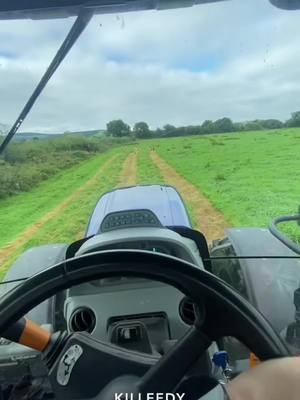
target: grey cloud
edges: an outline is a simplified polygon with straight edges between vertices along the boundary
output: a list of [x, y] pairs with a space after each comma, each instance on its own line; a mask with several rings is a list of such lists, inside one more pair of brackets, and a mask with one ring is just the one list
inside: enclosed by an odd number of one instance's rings
[[[298, 108], [297, 102], [300, 92], [300, 80], [297, 66], [300, 61], [298, 37], [300, 29], [298, 22], [300, 13], [282, 12], [259, 0], [248, 2], [235, 1], [196, 7], [190, 9], [106, 16], [97, 15], [55, 75], [38, 101], [24, 125], [23, 130], [57, 131], [102, 128], [112, 118], [122, 118], [131, 124], [139, 120], [146, 120], [153, 128], [169, 122], [178, 125], [199, 123], [205, 119], [215, 119], [226, 115], [236, 120], [275, 117], [286, 119], [290, 112]], [[21, 22], [13, 21], [0, 26], [0, 89], [1, 95], [0, 121], [6, 123], [13, 121], [54, 53], [72, 21]], [[218, 62], [215, 69], [209, 72], [194, 72], [186, 68], [196, 60], [205, 60], [215, 56]], [[16, 59], [1, 59], [1, 52], [7, 50], [16, 53]], [[112, 62], [119, 57], [122, 62]]]

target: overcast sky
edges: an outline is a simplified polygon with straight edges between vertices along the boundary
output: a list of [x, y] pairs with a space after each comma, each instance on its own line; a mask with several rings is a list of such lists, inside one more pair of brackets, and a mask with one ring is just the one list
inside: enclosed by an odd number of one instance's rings
[[[300, 110], [300, 12], [289, 12], [276, 9], [265, 0], [231, 0], [231, 1], [168, 11], [154, 11], [96, 16], [73, 48], [40, 97], [22, 127], [21, 131], [52, 132], [105, 128], [107, 122], [113, 119], [121, 118], [131, 125], [140, 120], [146, 121], [153, 128], [169, 123], [176, 125], [198, 124], [207, 119], [215, 119], [227, 116], [236, 121], [264, 118], [287, 119], [291, 111]], [[0, 123], [11, 124], [17, 116], [65, 36], [73, 21], [71, 17], [65, 20], [43, 21], [0, 21]]]

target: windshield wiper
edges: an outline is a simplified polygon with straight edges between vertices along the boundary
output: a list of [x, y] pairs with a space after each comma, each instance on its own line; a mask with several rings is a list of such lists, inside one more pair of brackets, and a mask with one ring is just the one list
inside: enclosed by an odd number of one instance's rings
[[93, 15], [93, 9], [82, 9], [82, 10], [76, 19], [64, 41], [54, 57], [43, 76], [25, 105], [23, 109], [17, 119], [0, 145], [0, 154], [3, 152], [13, 137], [16, 133], [30, 111], [35, 102], [56, 70], [63, 60], [69, 51], [75, 43], [91, 19]]

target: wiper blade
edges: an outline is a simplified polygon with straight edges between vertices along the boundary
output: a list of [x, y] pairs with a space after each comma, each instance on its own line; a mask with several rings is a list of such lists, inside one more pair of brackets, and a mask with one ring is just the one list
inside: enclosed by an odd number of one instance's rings
[[93, 9], [82, 9], [82, 10], [76, 19], [64, 41], [54, 57], [43, 76], [25, 105], [23, 109], [15, 122], [6, 136], [4, 140], [0, 145], [0, 154], [3, 152], [13, 137], [16, 133], [30, 111], [32, 107], [41, 93], [52, 76], [67, 54], [72, 47], [75, 43], [91, 19], [93, 15]]

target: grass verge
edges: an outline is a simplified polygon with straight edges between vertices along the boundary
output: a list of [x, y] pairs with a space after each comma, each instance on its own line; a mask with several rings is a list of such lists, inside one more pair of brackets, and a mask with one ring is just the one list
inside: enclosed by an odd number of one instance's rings
[[[1, 273], [3, 273], [19, 255], [27, 249], [31, 247], [48, 243], [69, 243], [83, 236], [89, 217], [99, 197], [106, 191], [113, 189], [116, 185], [118, 181], [119, 173], [125, 158], [128, 154], [128, 150], [122, 152], [118, 151], [109, 152], [109, 154], [103, 155], [95, 161], [98, 168], [115, 155], [114, 162], [110, 164], [107, 171], [97, 178], [95, 185], [89, 187], [83, 192], [65, 209], [55, 218], [49, 221], [40, 228], [24, 245], [20, 246], [13, 256], [6, 260], [1, 267]], [[64, 191], [64, 198], [77, 189], [95, 174], [95, 168], [91, 168], [90, 161], [87, 165], [78, 167], [78, 170], [74, 170], [73, 174], [77, 177], [81, 184], [80, 186], [77, 180], [71, 179], [73, 186], [69, 181], [69, 170], [55, 186], [56, 191], [60, 186]], [[32, 206], [37, 200], [33, 194], [31, 203], [27, 204], [27, 209], [30, 210]], [[44, 196], [51, 194], [51, 199], [54, 195], [46, 189]], [[5, 217], [9, 220], [9, 214]], [[12, 214], [11, 219], [16, 218]], [[60, 198], [60, 202], [64, 199]], [[58, 200], [55, 204], [59, 204]], [[26, 217], [26, 210], [24, 210]]]

